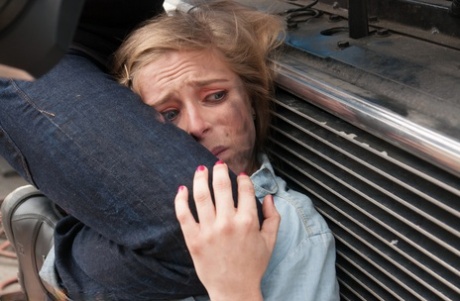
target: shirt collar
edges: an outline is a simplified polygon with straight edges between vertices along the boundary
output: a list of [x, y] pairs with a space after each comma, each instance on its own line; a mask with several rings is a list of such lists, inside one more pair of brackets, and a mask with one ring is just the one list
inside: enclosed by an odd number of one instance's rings
[[256, 197], [259, 199], [265, 198], [264, 197], [269, 194], [273, 194], [272, 195], [277, 193], [279, 188], [276, 179], [273, 168], [266, 154], [260, 154], [259, 157], [260, 162], [262, 163], [260, 168], [252, 174], [251, 179], [254, 185]]

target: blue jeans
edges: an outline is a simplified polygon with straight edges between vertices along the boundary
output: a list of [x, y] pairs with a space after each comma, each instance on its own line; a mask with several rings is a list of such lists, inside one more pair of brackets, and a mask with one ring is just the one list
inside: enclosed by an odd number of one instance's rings
[[193, 174], [198, 164], [212, 166], [217, 159], [189, 136], [172, 125], [159, 122], [157, 112], [144, 104], [128, 89], [120, 86], [84, 55], [74, 52], [69, 54], [49, 73], [35, 82], [0, 80], [0, 152], [22, 176], [70, 214], [57, 225], [55, 240], [57, 272], [69, 296], [74, 299], [133, 300], [171, 299], [206, 293], [195, 272], [174, 212], [173, 200], [179, 184], [191, 187]]

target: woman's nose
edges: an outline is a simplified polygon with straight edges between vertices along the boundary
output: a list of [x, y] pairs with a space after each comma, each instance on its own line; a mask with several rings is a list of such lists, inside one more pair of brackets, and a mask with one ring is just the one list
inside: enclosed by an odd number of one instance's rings
[[198, 108], [196, 108], [192, 110], [189, 110], [188, 117], [188, 125], [187, 129], [188, 133], [194, 137], [198, 141], [202, 139], [209, 129], [210, 125], [210, 124], [207, 119], [207, 114]]

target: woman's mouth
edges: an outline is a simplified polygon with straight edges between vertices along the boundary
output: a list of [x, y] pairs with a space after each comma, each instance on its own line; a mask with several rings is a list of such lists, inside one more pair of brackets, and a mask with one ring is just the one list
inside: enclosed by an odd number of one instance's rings
[[224, 152], [228, 149], [227, 148], [223, 146], [217, 146], [219, 147], [215, 147], [211, 150], [212, 154], [220, 159], [222, 158], [218, 157]]

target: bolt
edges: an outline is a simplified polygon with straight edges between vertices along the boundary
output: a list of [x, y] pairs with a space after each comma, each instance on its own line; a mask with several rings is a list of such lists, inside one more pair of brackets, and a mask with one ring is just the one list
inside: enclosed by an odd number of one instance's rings
[[382, 28], [377, 30], [377, 35], [380, 36], [387, 36], [391, 33], [390, 32], [389, 30], [385, 28]]
[[337, 44], [337, 46], [341, 49], [342, 49], [346, 48], [350, 46], [349, 41], [339, 41]]
[[341, 20], [343, 18], [339, 15], [333, 14], [329, 16], [329, 20], [335, 22], [337, 22]]

